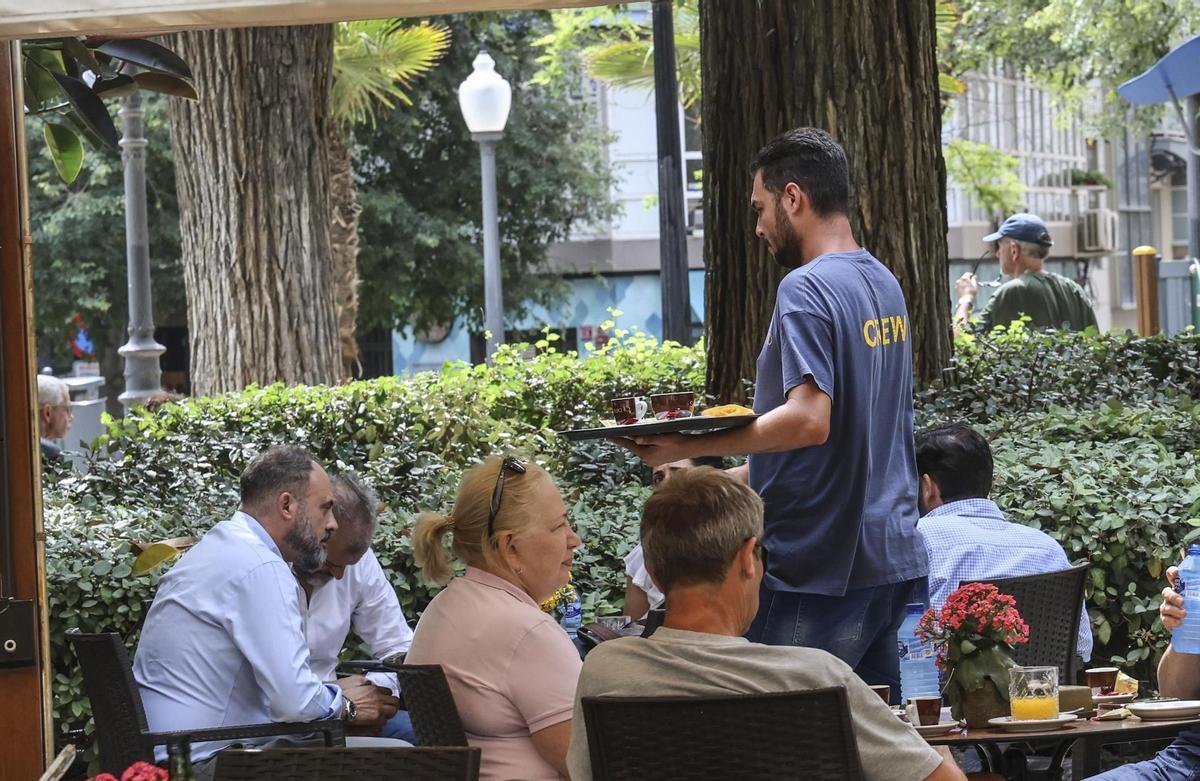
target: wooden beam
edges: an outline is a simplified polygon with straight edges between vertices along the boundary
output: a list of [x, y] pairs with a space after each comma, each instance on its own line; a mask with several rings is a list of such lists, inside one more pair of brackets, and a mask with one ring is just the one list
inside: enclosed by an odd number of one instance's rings
[[35, 373], [32, 328], [33, 317], [22, 108], [18, 43], [0, 43], [0, 370], [3, 398], [2, 425], [3, 452], [0, 502], [7, 521], [7, 539], [0, 539], [0, 563], [11, 561], [12, 593], [2, 596], [34, 601], [38, 620], [38, 650], [34, 665], [0, 669], [0, 723], [3, 727], [4, 748], [0, 752], [0, 781], [23, 781], [40, 776], [50, 756], [51, 726], [47, 625], [45, 603], [44, 550], [41, 522], [40, 465], [35, 414]]

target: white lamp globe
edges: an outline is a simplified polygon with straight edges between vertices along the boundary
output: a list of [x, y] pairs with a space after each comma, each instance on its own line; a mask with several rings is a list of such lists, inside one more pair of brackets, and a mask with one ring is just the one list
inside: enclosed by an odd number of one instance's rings
[[504, 131], [511, 105], [511, 85], [496, 72], [494, 59], [485, 51], [481, 50], [473, 62], [474, 71], [460, 86], [458, 91], [460, 108], [471, 133], [498, 133]]

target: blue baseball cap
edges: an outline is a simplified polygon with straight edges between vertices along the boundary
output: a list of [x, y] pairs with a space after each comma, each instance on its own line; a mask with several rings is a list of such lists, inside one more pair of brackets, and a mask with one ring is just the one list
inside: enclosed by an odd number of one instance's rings
[[1027, 213], [1018, 213], [1007, 218], [996, 232], [983, 237], [984, 242], [993, 242], [1006, 238], [1037, 244], [1046, 247], [1052, 247], [1053, 243], [1046, 225], [1042, 219], [1036, 215]]

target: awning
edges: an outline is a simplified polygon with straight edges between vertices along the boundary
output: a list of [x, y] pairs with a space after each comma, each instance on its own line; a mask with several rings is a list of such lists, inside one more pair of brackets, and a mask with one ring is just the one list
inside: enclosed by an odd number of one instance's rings
[[1143, 73], [1119, 86], [1116, 92], [1131, 103], [1152, 105], [1172, 102], [1174, 98], [1183, 98], [1200, 92], [1200, 35], [1171, 51]]
[[70, 34], [133, 34], [150, 35], [184, 29], [202, 29], [278, 25], [299, 25], [365, 19], [436, 15], [461, 12], [525, 10], [614, 4], [617, 0], [335, 0], [291, 2], [284, 0], [66, 0], [0, 0], [0, 39], [51, 37]]

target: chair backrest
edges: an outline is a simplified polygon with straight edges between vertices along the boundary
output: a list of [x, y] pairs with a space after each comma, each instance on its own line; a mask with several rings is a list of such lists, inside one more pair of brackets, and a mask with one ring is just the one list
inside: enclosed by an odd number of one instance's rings
[[362, 781], [366, 779], [403, 779], [407, 781], [474, 781], [478, 780], [481, 749], [466, 747], [441, 747], [437, 748], [294, 748], [243, 750], [227, 749], [216, 754], [215, 781], [260, 781], [265, 778], [274, 781]]
[[404, 664], [395, 666], [393, 670], [397, 676], [402, 698], [411, 717], [417, 745], [427, 747], [468, 746], [468, 742], [456, 706], [454, 699], [441, 665], [412, 665]]
[[646, 638], [650, 637], [656, 630], [662, 626], [665, 619], [665, 607], [650, 609], [645, 617], [644, 624], [645, 627], [641, 637]]
[[114, 633], [68, 633], [67, 638], [74, 650], [82, 669], [84, 689], [91, 704], [96, 736], [99, 746], [99, 770], [119, 776], [129, 766], [138, 761], [153, 761], [153, 746], [145, 736], [148, 731], [147, 720], [126, 648], [121, 637]]
[[1089, 564], [1082, 564], [1068, 569], [1049, 573], [974, 581], [964, 581], [960, 586], [972, 582], [992, 583], [1002, 593], [1015, 597], [1017, 610], [1030, 629], [1030, 642], [1015, 646], [1013, 657], [1020, 666], [1058, 666], [1060, 683], [1074, 683], [1077, 640]]
[[718, 697], [629, 698], [586, 697], [582, 700], [593, 778], [597, 781], [642, 781], [646, 779], [777, 778], [802, 778], [808, 781], [860, 781], [863, 777], [844, 686], [807, 691]]

